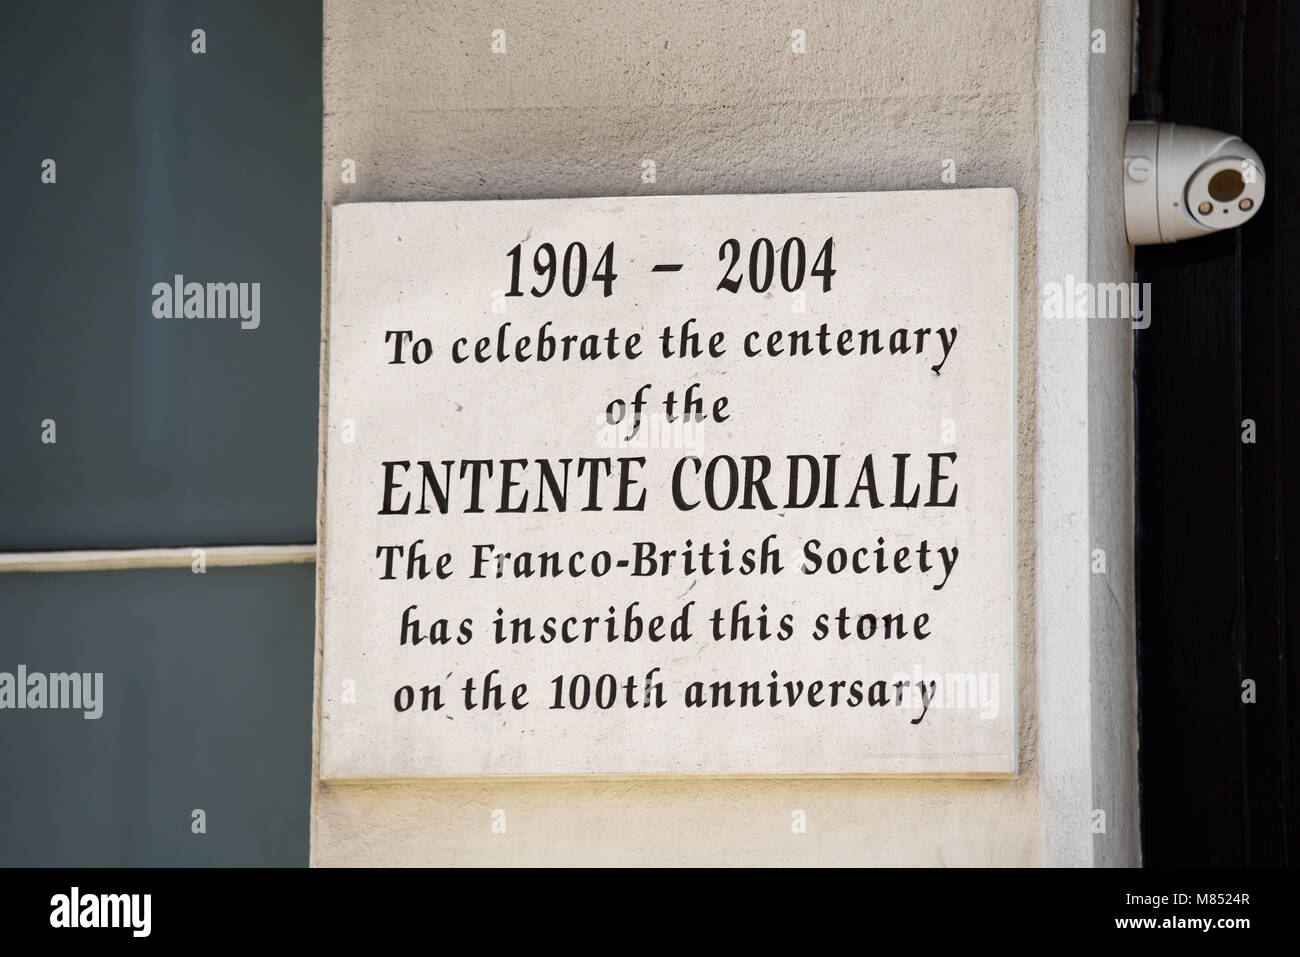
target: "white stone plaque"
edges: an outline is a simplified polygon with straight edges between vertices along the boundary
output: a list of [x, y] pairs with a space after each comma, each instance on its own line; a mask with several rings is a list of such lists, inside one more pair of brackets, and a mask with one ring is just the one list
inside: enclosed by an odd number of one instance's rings
[[332, 210], [323, 501], [321, 777], [326, 779], [565, 775], [1013, 774], [1016, 770], [1015, 555], [1016, 194], [1010, 188], [916, 192], [675, 197], [339, 205]]

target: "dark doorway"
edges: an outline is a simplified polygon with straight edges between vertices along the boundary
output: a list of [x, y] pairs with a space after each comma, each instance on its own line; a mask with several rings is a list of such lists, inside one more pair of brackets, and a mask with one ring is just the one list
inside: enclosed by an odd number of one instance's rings
[[1268, 866], [1300, 863], [1300, 426], [1300, 316], [1287, 283], [1300, 272], [1300, 6], [1285, 0], [1204, 0], [1160, 4], [1148, 0], [1139, 7], [1144, 30], [1162, 29], [1163, 46], [1139, 45], [1139, 86], [1161, 94], [1134, 97], [1135, 116], [1237, 132], [1261, 154], [1267, 178], [1267, 197], [1257, 216], [1241, 229], [1137, 252], [1138, 280], [1151, 283], [1152, 326], [1136, 333], [1138, 634], [1142, 845], [1146, 865]]

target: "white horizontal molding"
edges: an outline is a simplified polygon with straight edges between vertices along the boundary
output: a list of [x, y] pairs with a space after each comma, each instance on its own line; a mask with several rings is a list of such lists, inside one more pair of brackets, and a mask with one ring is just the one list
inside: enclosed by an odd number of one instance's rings
[[316, 546], [312, 544], [248, 546], [194, 546], [171, 548], [0, 553], [0, 573], [15, 572], [85, 571], [142, 568], [189, 567], [201, 554], [206, 566], [243, 566], [306, 563], [316, 560]]

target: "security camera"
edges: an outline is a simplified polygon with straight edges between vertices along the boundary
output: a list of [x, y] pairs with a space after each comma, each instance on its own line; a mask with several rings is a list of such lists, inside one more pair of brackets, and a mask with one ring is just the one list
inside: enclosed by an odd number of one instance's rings
[[1128, 125], [1124, 153], [1124, 192], [1126, 228], [1129, 242], [1134, 245], [1169, 243], [1239, 226], [1256, 214], [1265, 195], [1265, 173], [1258, 154], [1235, 135], [1215, 130], [1167, 123], [1133, 122]]

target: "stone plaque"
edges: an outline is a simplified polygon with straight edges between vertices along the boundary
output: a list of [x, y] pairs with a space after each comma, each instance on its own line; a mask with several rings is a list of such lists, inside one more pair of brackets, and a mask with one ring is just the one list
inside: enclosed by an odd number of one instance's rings
[[1011, 774], [1015, 772], [1015, 399], [1017, 200], [1010, 188], [944, 191], [338, 205], [332, 210], [323, 498], [321, 776], [326, 779], [565, 775]]

